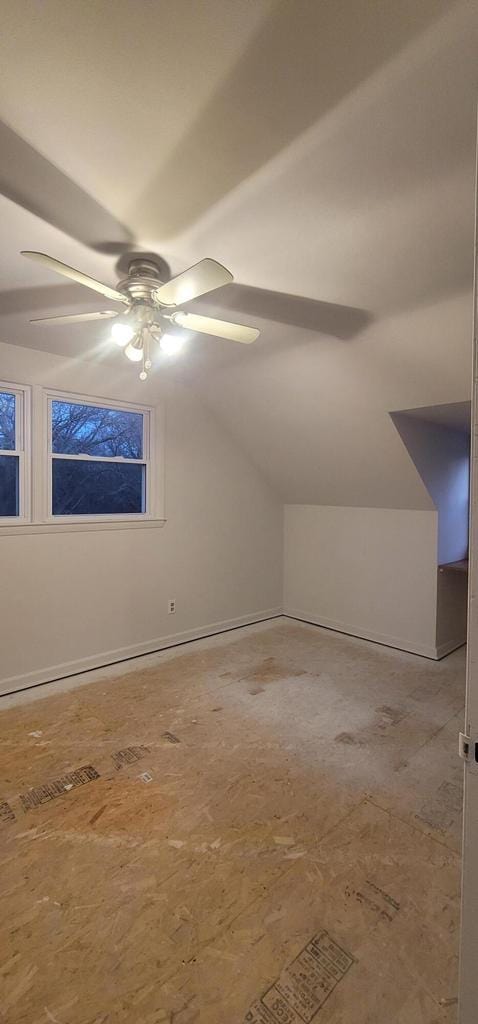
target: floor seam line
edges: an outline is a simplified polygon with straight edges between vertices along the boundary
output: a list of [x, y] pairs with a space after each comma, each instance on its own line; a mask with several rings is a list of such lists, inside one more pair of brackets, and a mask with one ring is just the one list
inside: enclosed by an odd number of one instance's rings
[[424, 837], [430, 839], [435, 843], [439, 845], [459, 859], [460, 855], [455, 849], [433, 835], [429, 832], [425, 832], [417, 826], [397, 815], [389, 809], [381, 806], [370, 796], [366, 798], [368, 802], [383, 813], [404, 825], [407, 826], [415, 832]]
[[359, 810], [368, 799], [367, 793], [365, 793], [342, 817], [334, 824], [318, 839], [317, 845], [319, 846], [340, 826], [346, 821], [358, 810]]
[[418, 747], [414, 753], [410, 758], [410, 762], [414, 758], [426, 747], [428, 743], [432, 742], [446, 727], [457, 715], [461, 709], [454, 712], [440, 727], [430, 734], [424, 742]]

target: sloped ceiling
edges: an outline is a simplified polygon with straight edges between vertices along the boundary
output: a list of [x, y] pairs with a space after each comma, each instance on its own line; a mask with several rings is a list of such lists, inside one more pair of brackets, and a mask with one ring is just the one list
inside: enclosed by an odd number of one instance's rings
[[20, 248], [38, 248], [113, 283], [117, 253], [133, 244], [162, 253], [175, 272], [208, 254], [230, 266], [238, 283], [198, 304], [200, 309], [257, 323], [263, 331], [257, 344], [247, 349], [211, 339], [191, 339], [181, 362], [160, 365], [157, 373], [186, 381], [203, 397], [288, 502], [428, 508], [431, 501], [387, 414], [392, 409], [465, 402], [470, 396], [471, 299], [478, 32], [477, 4], [463, 0], [353, 0], [209, 1], [199, 4], [118, 0], [87, 4], [18, 0], [4, 11], [0, 60], [0, 139], [3, 157], [0, 172], [0, 339], [17, 344], [95, 359], [100, 337], [96, 324], [50, 329], [29, 327], [28, 316], [101, 306], [78, 286], [65, 284], [17, 256]]

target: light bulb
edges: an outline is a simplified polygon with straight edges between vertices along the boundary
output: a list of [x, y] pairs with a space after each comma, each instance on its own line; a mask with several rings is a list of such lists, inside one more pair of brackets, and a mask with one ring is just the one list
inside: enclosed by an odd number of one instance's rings
[[112, 326], [111, 331], [112, 338], [119, 347], [124, 347], [131, 341], [135, 334], [135, 330], [133, 326], [121, 320], [117, 320]]
[[139, 377], [140, 380], [143, 381], [147, 379], [147, 374], [144, 369], [143, 371], [140, 372]]
[[184, 344], [184, 339], [178, 335], [168, 334], [161, 334], [160, 344], [161, 349], [168, 355], [174, 355], [180, 352]]
[[127, 358], [134, 362], [142, 361], [143, 355], [143, 344], [141, 334], [132, 341], [127, 345], [124, 351]]
[[145, 370], [148, 370], [152, 368], [152, 363], [151, 359], [145, 359], [144, 366], [145, 366]]

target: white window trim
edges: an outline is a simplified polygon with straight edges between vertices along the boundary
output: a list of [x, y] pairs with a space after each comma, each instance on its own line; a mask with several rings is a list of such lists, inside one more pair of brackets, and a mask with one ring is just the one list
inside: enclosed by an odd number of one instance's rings
[[10, 527], [14, 530], [31, 522], [31, 390], [29, 386], [10, 382], [0, 381], [0, 392], [14, 395], [16, 400], [15, 413], [15, 449], [0, 449], [0, 455], [17, 458], [19, 459], [19, 514], [15, 516], [8, 516], [0, 517], [0, 528]]
[[[5, 382], [0, 384], [1, 390], [22, 394], [23, 413], [22, 422], [24, 448], [22, 453], [23, 469], [23, 499], [22, 516], [0, 518], [0, 537], [29, 534], [46, 534], [58, 532], [81, 532], [152, 528], [164, 526], [167, 521], [164, 517], [164, 415], [161, 408], [93, 395], [33, 386]], [[140, 412], [144, 417], [144, 460], [136, 460], [99, 458], [98, 461], [139, 462], [146, 463], [146, 513], [113, 516], [103, 515], [55, 516], [51, 513], [51, 452], [49, 402], [56, 398], [83, 404]], [[85, 456], [70, 456], [70, 458], [85, 458]]]
[[[43, 418], [44, 428], [43, 432], [44, 440], [43, 450], [44, 454], [45, 504], [43, 518], [44, 523], [103, 523], [107, 521], [111, 523], [145, 522], [154, 518], [157, 511], [154, 506], [157, 489], [155, 485], [155, 461], [154, 411], [152, 407], [115, 400], [106, 399], [55, 390], [45, 389], [43, 393], [44, 413]], [[109, 462], [144, 465], [146, 470], [145, 511], [141, 513], [106, 515], [52, 515], [52, 464], [55, 457], [71, 460]], [[74, 404], [113, 409], [121, 411], [136, 412], [143, 416], [143, 459], [127, 459], [120, 457], [97, 457], [85, 455], [55, 455], [52, 451], [51, 428], [51, 407], [54, 400], [65, 401]]]

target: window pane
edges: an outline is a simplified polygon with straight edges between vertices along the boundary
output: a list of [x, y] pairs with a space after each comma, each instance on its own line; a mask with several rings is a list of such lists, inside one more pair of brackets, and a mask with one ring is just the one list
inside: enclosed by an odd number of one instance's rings
[[52, 400], [52, 452], [60, 454], [86, 454], [94, 456], [119, 457], [135, 459], [143, 459], [143, 414], [139, 413], [79, 404], [66, 401]]
[[7, 450], [15, 450], [15, 395], [8, 393], [0, 392], [0, 449]]
[[61, 459], [55, 457], [52, 461], [53, 483], [53, 496], [52, 507], [53, 515], [107, 515], [145, 513], [144, 495], [145, 467], [141, 465]]
[[16, 456], [0, 455], [0, 517], [5, 516], [17, 516], [19, 513], [19, 458]]

